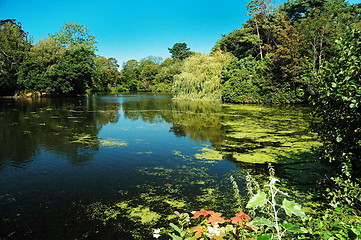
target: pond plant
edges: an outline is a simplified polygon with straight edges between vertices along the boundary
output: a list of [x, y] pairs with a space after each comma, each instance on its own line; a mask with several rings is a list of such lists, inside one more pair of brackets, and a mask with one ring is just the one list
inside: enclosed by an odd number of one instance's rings
[[[229, 219], [222, 218], [222, 213], [202, 209], [193, 213], [192, 217], [187, 213], [175, 213], [178, 217], [178, 225], [171, 223], [169, 225], [174, 229], [170, 236], [172, 240], [185, 239], [256, 239], [281, 239], [290, 236], [295, 233], [302, 233], [300, 226], [294, 220], [305, 219], [306, 215], [299, 204], [292, 200], [289, 200], [290, 195], [280, 190], [277, 186], [278, 179], [275, 178], [273, 166], [269, 165], [269, 170], [270, 174], [268, 182], [261, 189], [254, 179], [249, 179], [248, 192], [254, 192], [254, 186], [258, 187], [257, 192], [251, 196], [246, 206], [250, 213], [246, 214], [244, 211], [240, 211]], [[232, 176], [231, 179], [232, 185], [235, 190], [235, 198], [240, 197], [238, 188]]]
[[[228, 219], [224, 218], [220, 212], [202, 209], [196, 212], [192, 212], [193, 216], [187, 213], [174, 212], [177, 216], [177, 224], [170, 223], [171, 231], [166, 231], [171, 240], [211, 239], [209, 240], [236, 239], [255, 239], [259, 240], [278, 239], [327, 239], [331, 240], [336, 239], [361, 239], [361, 218], [354, 209], [347, 207], [328, 209], [316, 216], [307, 216], [305, 212], [299, 204], [292, 200], [290, 194], [283, 191], [277, 186], [279, 181], [275, 176], [273, 167], [269, 164], [269, 178], [266, 184], [261, 188], [259, 183], [250, 175], [247, 176], [247, 192], [251, 194], [246, 207], [248, 214], [241, 210], [232, 217]], [[231, 180], [235, 193], [235, 198], [240, 198], [239, 190], [232, 176]], [[156, 229], [154, 233], [153, 237], [157, 238], [161, 237], [161, 229]]]

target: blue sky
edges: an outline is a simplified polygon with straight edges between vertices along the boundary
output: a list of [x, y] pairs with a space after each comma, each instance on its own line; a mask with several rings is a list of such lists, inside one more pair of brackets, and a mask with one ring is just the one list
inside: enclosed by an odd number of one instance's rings
[[[36, 42], [51, 33], [57, 32], [67, 22], [72, 22], [84, 25], [88, 28], [90, 34], [95, 36], [98, 43], [97, 46], [99, 50], [97, 54], [107, 57], [116, 57], [120, 64], [131, 59], [140, 59], [151, 55], [166, 58], [170, 56], [167, 48], [178, 42], [185, 42], [194, 51], [208, 53], [222, 34], [226, 34], [242, 26], [246, 19], [246, 6], [249, 1], [239, 0], [129, 0], [64, 0], [60, 1], [52, 0], [0, 0], [0, 19], [12, 18], [22, 23], [23, 29], [29, 32]], [[361, 0], [351, 0], [350, 3], [357, 3]]]

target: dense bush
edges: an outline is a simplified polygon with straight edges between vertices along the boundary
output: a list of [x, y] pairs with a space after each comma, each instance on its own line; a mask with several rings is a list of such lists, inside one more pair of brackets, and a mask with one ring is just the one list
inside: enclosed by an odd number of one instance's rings
[[361, 63], [361, 32], [357, 30], [353, 30], [345, 37], [337, 41], [338, 55], [329, 60], [326, 64], [322, 73], [320, 81], [321, 84], [318, 96], [313, 99], [313, 103], [315, 107], [315, 115], [323, 120], [316, 128], [323, 143], [322, 151], [324, 159], [326, 159], [336, 167], [341, 175], [334, 179], [336, 184], [343, 189], [342, 193], [338, 193], [339, 200], [352, 205], [356, 205], [360, 206], [361, 191], [355, 192], [348, 188], [359, 189], [355, 184], [360, 183], [361, 163]]

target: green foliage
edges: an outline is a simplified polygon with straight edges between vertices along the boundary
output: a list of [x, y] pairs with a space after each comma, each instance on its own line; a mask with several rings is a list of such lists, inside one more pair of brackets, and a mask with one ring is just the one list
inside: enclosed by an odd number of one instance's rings
[[209, 56], [204, 54], [199, 53], [195, 53], [195, 54], [186, 59], [181, 69], [181, 73], [175, 76], [175, 80], [172, 87], [172, 92], [175, 98], [192, 99], [215, 100], [221, 100], [221, 76], [222, 70], [229, 61], [231, 59], [230, 55], [221, 52], [217, 52]]
[[54, 34], [49, 34], [49, 37], [56, 40], [56, 41], [61, 43], [64, 46], [69, 47], [81, 45], [93, 50], [97, 49], [96, 48], [94, 44], [96, 43], [95, 38], [94, 36], [90, 35], [89, 36], [88, 29], [83, 25], [82, 25], [75, 23], [67, 23], [62, 27], [61, 27], [60, 31]]
[[74, 93], [85, 93], [86, 89], [91, 85], [94, 72], [94, 52], [91, 50], [81, 45], [67, 48], [63, 48], [59, 43], [51, 39], [48, 39], [40, 42], [38, 46], [33, 47], [29, 55], [22, 65], [19, 74], [19, 84], [21, 84], [26, 91], [35, 92], [55, 94]]
[[[255, 218], [253, 224], [257, 225], [262, 227], [262, 231], [260, 237], [257, 239], [282, 239], [287, 232], [297, 233], [301, 232], [299, 226], [295, 223], [291, 223], [286, 220], [293, 220], [291, 219], [292, 215], [296, 216], [300, 218], [305, 218], [306, 216], [304, 212], [298, 204], [293, 201], [287, 200], [289, 199], [283, 197], [282, 204], [280, 204], [278, 195], [281, 194], [286, 196], [289, 195], [277, 188], [276, 184], [279, 180], [275, 178], [273, 166], [269, 165], [270, 176], [268, 184], [263, 187], [268, 190], [263, 190], [259, 189], [255, 195], [251, 197], [246, 207], [247, 208], [255, 210], [260, 209], [263, 211], [256, 212], [257, 216], [261, 216]], [[284, 219], [282, 222], [280, 210], [283, 209], [286, 214], [287, 215], [282, 217], [285, 218], [288, 216], [288, 219]]]
[[351, 25], [357, 26], [360, 21], [360, 5], [351, 5], [343, 0], [331, 1], [322, 0], [316, 1], [301, 0], [293, 1], [288, 1], [278, 8], [273, 8], [270, 1], [260, 0], [253, 0], [248, 5], [250, 18], [243, 27], [223, 36], [221, 40], [217, 42], [212, 51], [220, 50], [231, 53], [238, 58], [239, 63], [233, 62], [223, 74], [224, 83], [222, 97], [224, 101], [237, 102], [256, 102], [285, 103], [306, 102], [309, 95], [314, 95], [318, 88], [318, 81], [316, 77], [324, 65], [324, 61], [337, 53], [335, 45], [335, 40], [347, 32], [347, 27]]
[[[352, 181], [356, 183], [361, 183], [359, 178], [361, 166], [361, 106], [360, 102], [361, 96], [361, 44], [360, 40], [361, 36], [361, 32], [357, 30], [353, 30], [345, 37], [337, 41], [339, 55], [329, 60], [326, 64], [320, 79], [321, 85], [318, 96], [313, 99], [313, 103], [315, 107], [315, 115], [321, 118], [322, 122], [315, 129], [318, 133], [323, 144], [323, 158], [333, 164], [338, 170], [336, 176], [339, 175], [345, 181]], [[361, 206], [360, 189], [356, 195], [354, 191], [349, 191], [348, 200], [343, 197], [337, 200], [356, 206]], [[340, 186], [346, 187], [341, 180], [334, 178], [335, 183]], [[348, 190], [343, 192], [348, 193]]]
[[310, 239], [311, 237], [317, 239], [334, 239], [347, 240], [351, 239], [354, 240], [361, 239], [361, 216], [353, 209], [345, 207], [341, 208], [327, 209], [320, 217], [316, 218], [312, 217], [305, 219], [304, 224], [306, 227], [301, 228], [305, 234], [300, 236], [299, 239]]
[[222, 100], [226, 102], [247, 103], [258, 103], [263, 101], [261, 94], [262, 81], [263, 77], [259, 72], [259, 64], [252, 57], [249, 57], [238, 60], [234, 57], [229, 64], [225, 68], [222, 73]]
[[32, 92], [38, 92], [42, 93], [51, 92], [52, 86], [54, 83], [51, 77], [58, 63], [64, 58], [66, 50], [61, 44], [53, 39], [45, 39], [47, 40], [42, 40], [36, 45], [31, 48], [29, 53], [20, 67], [18, 83], [20, 84], [25, 91]]
[[[97, 61], [94, 52], [95, 48], [94, 43], [94, 37], [90, 35], [83, 25], [69, 23], [62, 27], [59, 33], [51, 35], [51, 37], [45, 40], [40, 40], [38, 44], [32, 47], [20, 67], [18, 83], [25, 92], [38, 92], [41, 94], [66, 94], [70, 93], [74, 94], [83, 93], [93, 85], [93, 82], [99, 84], [100, 80], [105, 81], [104, 78], [109, 79], [106, 81], [112, 81], [112, 76], [108, 74], [111, 70]], [[103, 67], [103, 72], [99, 71], [100, 67]], [[112, 66], [107, 67], [112, 69]]]
[[192, 53], [192, 51], [190, 51], [190, 48], [188, 48], [186, 43], [175, 43], [172, 48], [168, 48], [169, 52], [171, 53], [171, 57], [174, 59], [184, 60], [189, 57]]
[[260, 40], [257, 36], [251, 32], [252, 28], [246, 27], [242, 27], [242, 28], [235, 30], [227, 35], [223, 35], [221, 40], [218, 41], [213, 48], [212, 52], [220, 51], [219, 50], [230, 53], [239, 59], [247, 57], [253, 55], [253, 50], [255, 45], [259, 44]]
[[29, 50], [31, 46], [30, 42], [28, 40], [28, 34], [21, 29], [21, 25], [14, 20], [8, 19], [6, 20], [1, 20], [0, 23], [0, 95], [13, 95], [18, 88], [17, 83], [17, 75], [21, 64], [24, 58]]
[[128, 91], [135, 92], [169, 92], [172, 84], [174, 75], [179, 73], [181, 61], [177, 59], [167, 59], [163, 62], [161, 58], [150, 56], [151, 57], [144, 58], [139, 61], [135, 60], [130, 60], [123, 64], [123, 68], [121, 71], [120, 82], [119, 82], [122, 87]]
[[129, 91], [134, 92], [136, 92], [138, 89], [137, 85], [138, 83], [138, 69], [137, 69], [139, 64], [137, 60], [129, 60], [123, 64], [120, 79], [120, 84]]
[[114, 58], [106, 58], [102, 56], [97, 56], [95, 59], [95, 72], [93, 78], [93, 85], [91, 89], [92, 93], [97, 91], [102, 92], [106, 92], [110, 90], [110, 88], [116, 86], [119, 80], [120, 73], [118, 70], [119, 66], [116, 59]]
[[54, 68], [50, 73], [50, 78], [56, 80], [52, 82], [54, 84], [51, 88], [51, 92], [58, 93], [84, 93], [89, 88], [91, 84], [94, 71], [94, 52], [91, 50], [83, 46], [73, 47], [67, 50], [64, 57]]

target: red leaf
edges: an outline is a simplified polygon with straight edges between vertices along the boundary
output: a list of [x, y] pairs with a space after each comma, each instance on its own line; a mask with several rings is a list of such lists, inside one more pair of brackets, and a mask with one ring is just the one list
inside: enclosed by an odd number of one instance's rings
[[212, 214], [214, 214], [214, 211], [210, 210], [206, 210], [202, 209], [201, 210], [196, 212], [192, 215], [195, 215], [191, 218], [198, 218], [202, 216], [206, 217]]
[[204, 229], [201, 225], [198, 225], [190, 229], [194, 232], [196, 232], [194, 236], [195, 236], [196, 239], [200, 238], [201, 237], [202, 237]]
[[242, 212], [236, 213], [236, 216], [231, 218], [231, 222], [235, 224], [243, 225], [244, 220], [245, 221], [247, 222], [251, 219], [248, 215], [241, 211]]
[[213, 213], [208, 219], [209, 222], [213, 225], [217, 225], [218, 223], [220, 224], [226, 222], [226, 220], [225, 219], [221, 217], [222, 213]]

